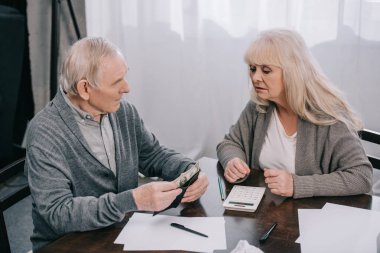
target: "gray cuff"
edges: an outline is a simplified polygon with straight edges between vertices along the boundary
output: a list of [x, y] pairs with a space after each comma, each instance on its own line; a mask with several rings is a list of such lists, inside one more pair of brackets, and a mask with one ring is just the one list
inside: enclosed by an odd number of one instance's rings
[[115, 195], [115, 200], [116, 206], [120, 211], [121, 212], [126, 213], [130, 212], [137, 211], [137, 206], [134, 199], [132, 194], [132, 190], [129, 190], [125, 191]]
[[292, 175], [293, 179], [294, 191], [293, 198], [295, 199], [300, 198], [313, 197], [314, 195], [314, 181], [312, 177], [310, 176], [304, 176]]
[[229, 152], [225, 152], [230, 154], [223, 157], [220, 157], [219, 160], [224, 170], [226, 167], [228, 162], [234, 158], [238, 158], [245, 162], [246, 164], [246, 160], [244, 154], [242, 157], [239, 153]]

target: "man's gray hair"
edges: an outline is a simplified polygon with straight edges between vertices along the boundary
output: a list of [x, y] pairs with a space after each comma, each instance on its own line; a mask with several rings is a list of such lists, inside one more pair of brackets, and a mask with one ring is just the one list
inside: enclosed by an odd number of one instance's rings
[[89, 84], [95, 87], [99, 85], [97, 82], [101, 74], [100, 67], [105, 57], [113, 56], [117, 54], [123, 57], [119, 49], [113, 44], [104, 38], [98, 37], [87, 37], [75, 42], [69, 50], [65, 59], [62, 64], [60, 80], [60, 84], [65, 92], [76, 96], [78, 93], [76, 85], [81, 80], [87, 80]]

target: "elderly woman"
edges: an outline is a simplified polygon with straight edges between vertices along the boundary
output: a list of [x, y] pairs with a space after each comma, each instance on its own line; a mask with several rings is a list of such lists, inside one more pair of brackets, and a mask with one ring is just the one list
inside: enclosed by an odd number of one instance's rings
[[356, 117], [346, 102], [321, 71], [300, 35], [293, 31], [280, 29], [262, 32], [246, 52], [245, 60], [249, 67], [249, 72], [252, 85], [252, 97], [241, 114], [237, 122], [217, 147], [217, 155], [225, 171], [224, 175], [227, 181], [234, 183], [245, 181], [251, 169], [264, 169], [265, 182], [273, 194], [296, 198], [319, 196], [337, 196], [367, 193], [371, 190], [372, 178], [372, 169], [356, 132], [362, 128], [361, 121]]

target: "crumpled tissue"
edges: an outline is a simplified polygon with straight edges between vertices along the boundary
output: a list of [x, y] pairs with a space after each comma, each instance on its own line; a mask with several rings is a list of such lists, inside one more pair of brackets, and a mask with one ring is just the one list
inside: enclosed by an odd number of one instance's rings
[[263, 253], [263, 251], [262, 250], [258, 248], [253, 245], [251, 245], [245, 240], [240, 240], [236, 246], [231, 252], [232, 253]]

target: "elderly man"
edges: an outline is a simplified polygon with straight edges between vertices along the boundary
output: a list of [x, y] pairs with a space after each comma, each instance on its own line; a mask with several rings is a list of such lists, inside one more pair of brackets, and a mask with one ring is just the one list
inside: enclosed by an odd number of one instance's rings
[[[126, 213], [138, 210], [147, 211], [157, 211], [167, 208], [182, 191], [173, 180], [193, 165], [194, 161], [160, 145], [155, 136], [147, 130], [135, 107], [121, 98], [129, 91], [129, 85], [126, 79], [128, 68], [120, 51], [107, 40], [100, 38], [85, 38], [72, 45], [62, 67], [60, 89], [54, 99], [39, 113], [35, 116], [30, 125], [27, 140], [27, 153], [25, 169], [29, 181], [33, 202], [33, 212], [34, 231], [31, 239], [35, 250], [69, 232], [91, 230], [107, 226], [122, 220]], [[206, 190], [208, 183], [206, 175], [201, 172], [198, 178], [187, 190], [181, 202], [190, 202], [199, 198]], [[147, 176], [160, 177], [167, 181], [153, 182], [138, 187], [138, 171]]]

